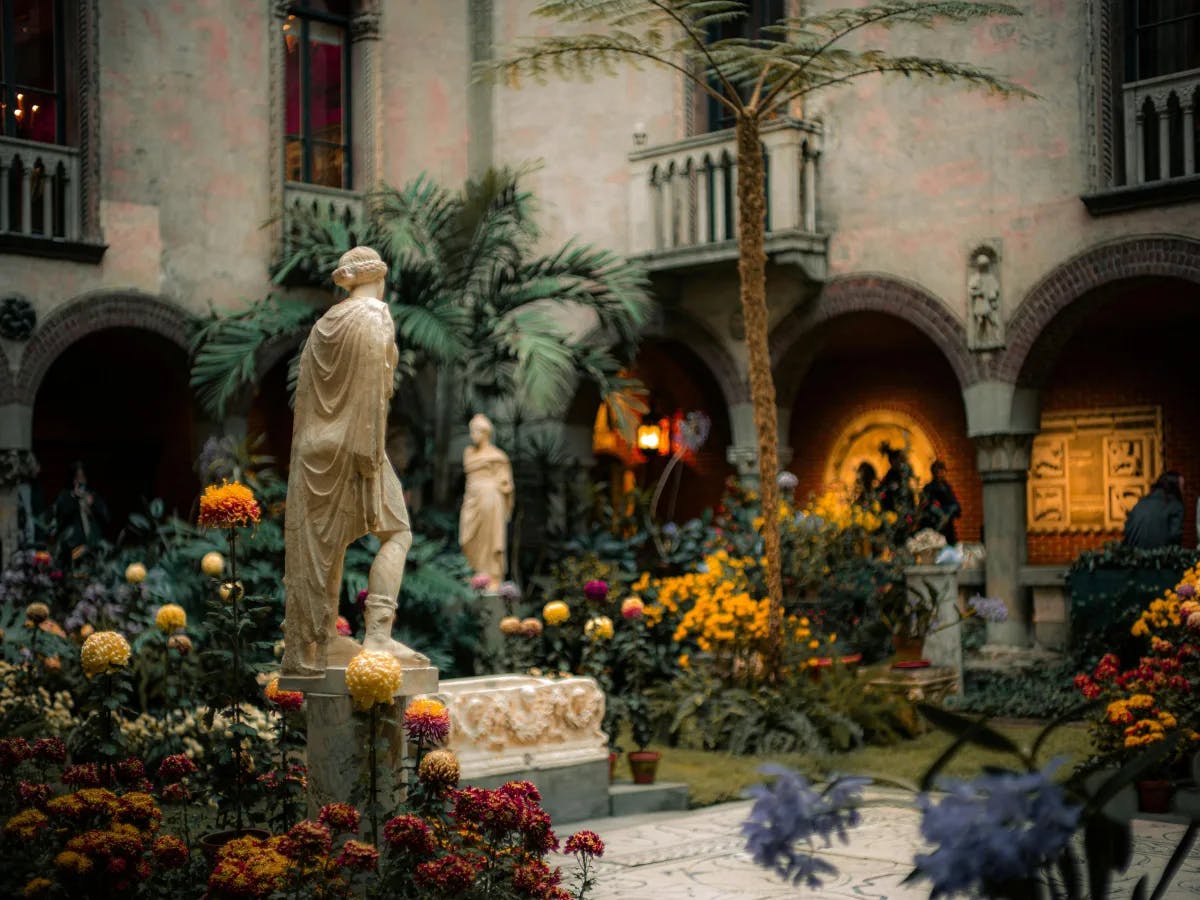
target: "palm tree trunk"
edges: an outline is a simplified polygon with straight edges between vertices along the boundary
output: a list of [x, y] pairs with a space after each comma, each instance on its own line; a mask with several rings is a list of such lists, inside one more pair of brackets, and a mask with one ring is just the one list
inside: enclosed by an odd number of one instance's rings
[[766, 661], [766, 672], [771, 677], [777, 664], [782, 637], [782, 592], [780, 538], [778, 518], [778, 432], [776, 398], [769, 353], [765, 268], [765, 196], [764, 161], [756, 114], [739, 114], [736, 122], [739, 268], [740, 294], [749, 358], [750, 385], [758, 443], [758, 454], [768, 592], [770, 607], [770, 652]]

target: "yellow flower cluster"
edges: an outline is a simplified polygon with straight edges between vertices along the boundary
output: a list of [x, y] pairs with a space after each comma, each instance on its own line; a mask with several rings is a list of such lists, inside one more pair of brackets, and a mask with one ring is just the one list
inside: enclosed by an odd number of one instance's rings
[[156, 613], [155, 620], [157, 627], [167, 635], [186, 628], [187, 620], [186, 611], [179, 604], [164, 604]]
[[[739, 653], [759, 649], [769, 636], [770, 604], [767, 598], [753, 596], [747, 571], [760, 563], [749, 557], [734, 558], [722, 550], [706, 556], [701, 571], [658, 580], [653, 584], [657, 594], [655, 602], [645, 605], [645, 615], [648, 625], [653, 626], [668, 616], [680, 616], [674, 634], [674, 640], [694, 639], [698, 647], [706, 652]], [[812, 637], [806, 620], [790, 618], [786, 626], [798, 641]], [[632, 588], [637, 592], [651, 587], [649, 575], [645, 574]]]
[[346, 671], [346, 685], [355, 706], [365, 711], [378, 704], [390, 704], [401, 686], [403, 678], [402, 668], [398, 659], [390, 654], [376, 651], [362, 651], [349, 662]]
[[851, 529], [873, 532], [877, 530], [884, 524], [893, 524], [896, 519], [895, 513], [882, 513], [877, 503], [868, 508], [849, 502], [843, 493], [835, 491], [827, 491], [815, 499], [811, 505], [803, 510], [806, 516], [820, 518], [827, 526], [839, 531], [846, 531]]
[[128, 664], [131, 652], [130, 644], [122, 635], [112, 631], [92, 633], [85, 641], [81, 649], [81, 664], [85, 675], [89, 678], [108, 673], [115, 669], [123, 667]]
[[1154, 600], [1133, 625], [1131, 631], [1132, 635], [1141, 637], [1148, 636], [1154, 631], [1160, 631], [1180, 626], [1194, 605], [1200, 611], [1200, 605], [1192, 599], [1181, 598], [1179, 589], [1183, 588], [1185, 594], [1193, 598], [1200, 595], [1200, 565], [1186, 572], [1181, 582], [1172, 590], [1167, 590], [1162, 598]]

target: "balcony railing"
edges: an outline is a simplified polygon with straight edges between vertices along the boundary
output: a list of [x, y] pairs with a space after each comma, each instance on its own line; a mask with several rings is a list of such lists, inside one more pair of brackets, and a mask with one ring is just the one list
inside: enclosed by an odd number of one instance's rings
[[1195, 115], [1200, 96], [1200, 68], [1126, 84], [1123, 89], [1124, 101], [1126, 184], [1132, 186], [1197, 174], [1197, 144], [1200, 140], [1195, 129]]
[[[635, 152], [631, 157], [631, 189], [630, 200], [631, 254], [642, 257], [650, 269], [684, 268], [736, 258], [737, 212], [736, 188], [737, 170], [734, 132], [728, 130], [688, 138], [670, 145]], [[808, 267], [811, 274], [823, 275], [824, 237], [817, 234], [817, 185], [820, 126], [793, 119], [782, 119], [762, 127], [767, 205], [766, 210], [767, 248], [768, 254], [798, 253], [820, 257], [820, 266]]]
[[0, 138], [0, 233], [64, 241], [79, 241], [79, 154], [77, 149], [10, 138]]
[[318, 185], [288, 181], [285, 185], [284, 198], [285, 206], [283, 248], [285, 255], [290, 252], [293, 229], [295, 225], [295, 214], [299, 212], [318, 217], [334, 219], [349, 229], [356, 229], [364, 221], [364, 203], [361, 193]]

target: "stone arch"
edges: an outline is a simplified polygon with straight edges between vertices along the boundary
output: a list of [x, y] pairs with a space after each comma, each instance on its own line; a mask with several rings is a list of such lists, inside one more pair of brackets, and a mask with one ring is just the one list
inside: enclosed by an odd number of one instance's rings
[[784, 365], [804, 362], [811, 349], [806, 350], [804, 339], [824, 324], [844, 315], [862, 312], [876, 312], [894, 316], [910, 323], [932, 340], [943, 354], [963, 387], [982, 378], [979, 363], [968, 350], [964, 325], [942, 301], [919, 286], [880, 274], [841, 277], [829, 282], [812, 302], [796, 309], [776, 326], [770, 337], [771, 359], [781, 406], [789, 404], [798, 379], [781, 377]]
[[662, 315], [655, 318], [647, 327], [642, 336], [667, 340], [676, 340], [689, 346], [712, 373], [722, 392], [727, 410], [731, 410], [738, 404], [751, 402], [749, 381], [725, 344], [707, 328], [695, 319], [674, 309], [669, 317]]
[[1200, 284], [1200, 241], [1178, 235], [1144, 235], [1104, 243], [1091, 248], [1052, 270], [1029, 291], [1011, 319], [1007, 328], [1008, 346], [995, 363], [994, 377], [1004, 381], [1036, 384], [1047, 375], [1059, 349], [1074, 328], [1076, 315], [1082, 319], [1091, 308], [1090, 304], [1075, 304], [1088, 294], [1099, 299], [1103, 294], [1102, 288], [1120, 281], [1136, 278], [1173, 278]]
[[180, 307], [145, 293], [130, 290], [117, 292], [104, 291], [84, 294], [55, 309], [39, 326], [27, 345], [14, 388], [14, 401], [32, 406], [42, 381], [53, 362], [72, 344], [89, 334], [106, 329], [127, 327], [143, 329], [165, 337], [187, 352], [195, 319]]

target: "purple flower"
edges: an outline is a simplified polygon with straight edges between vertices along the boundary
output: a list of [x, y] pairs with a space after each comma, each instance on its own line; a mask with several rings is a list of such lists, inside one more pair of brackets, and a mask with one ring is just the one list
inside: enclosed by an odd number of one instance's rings
[[697, 452], [706, 442], [711, 428], [711, 420], [703, 411], [693, 411], [686, 414], [684, 418], [675, 420], [673, 431], [673, 443], [678, 447], [682, 447], [693, 453]]
[[606, 598], [608, 591], [608, 586], [606, 582], [601, 580], [588, 581], [584, 588], [585, 597], [592, 602], [601, 602]]
[[1004, 601], [999, 598], [976, 595], [968, 600], [968, 605], [974, 614], [988, 622], [999, 623], [1007, 621], [1008, 617], [1008, 609]]
[[754, 787], [748, 792], [756, 798], [748, 820], [741, 825], [747, 840], [746, 845], [756, 864], [772, 870], [796, 886], [803, 880], [813, 890], [822, 886], [821, 875], [837, 876], [837, 869], [829, 862], [814, 855], [814, 838], [820, 837], [826, 847], [831, 845], [831, 836], [836, 834], [843, 843], [848, 842], [847, 829], [858, 824], [860, 819], [857, 808], [863, 787], [870, 783], [869, 779], [836, 777], [822, 792], [817, 790], [802, 776], [786, 768], [768, 764], [760, 769], [761, 773], [778, 776], [771, 783]]
[[1193, 598], [1196, 594], [1196, 590], [1195, 586], [1189, 583], [1185, 583], [1178, 586], [1176, 593], [1179, 599], [1183, 600]]
[[669, 538], [674, 538], [679, 532], [679, 527], [674, 521], [668, 522], [662, 526], [662, 533]]
[[518, 586], [512, 581], [505, 581], [498, 587], [498, 594], [501, 599], [507, 603], [515, 602], [521, 598], [521, 592]]
[[777, 480], [777, 484], [780, 491], [789, 494], [795, 491], [798, 485], [798, 478], [794, 473], [785, 470], [779, 473]]
[[1055, 861], [1079, 824], [1080, 808], [1066, 804], [1063, 789], [1051, 781], [1050, 775], [1059, 763], [1055, 761], [1044, 772], [986, 774], [967, 782], [946, 780], [939, 785], [948, 793], [937, 805], [924, 793], [917, 798], [923, 813], [922, 835], [937, 847], [932, 853], [915, 856], [917, 875], [933, 882], [932, 897], [958, 893], [991, 894], [989, 887], [1033, 879], [1040, 868]]

